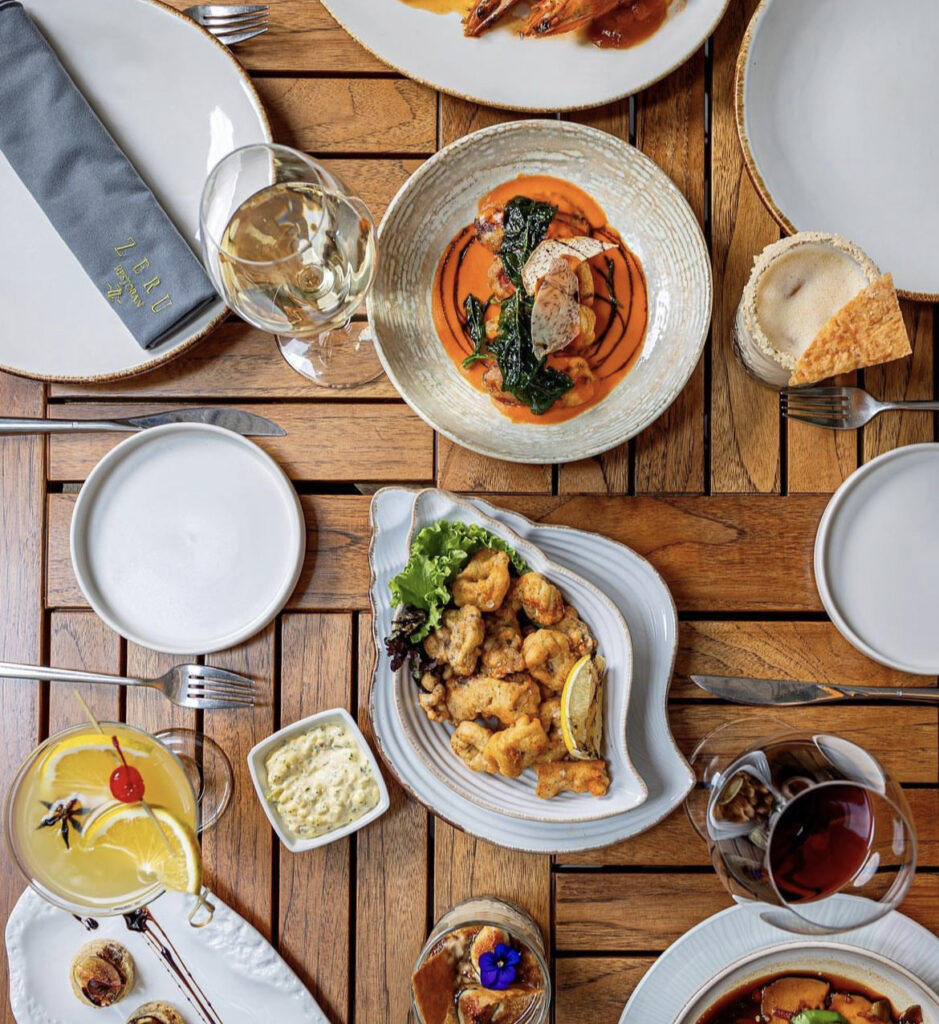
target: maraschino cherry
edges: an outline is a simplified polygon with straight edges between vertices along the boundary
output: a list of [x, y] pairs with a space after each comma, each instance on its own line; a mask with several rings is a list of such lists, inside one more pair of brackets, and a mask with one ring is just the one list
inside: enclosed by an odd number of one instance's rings
[[141, 774], [137, 768], [128, 764], [116, 736], [112, 736], [112, 742], [122, 762], [111, 774], [109, 778], [110, 790], [114, 798], [122, 802], [131, 803], [142, 800], [144, 793], [144, 782]]

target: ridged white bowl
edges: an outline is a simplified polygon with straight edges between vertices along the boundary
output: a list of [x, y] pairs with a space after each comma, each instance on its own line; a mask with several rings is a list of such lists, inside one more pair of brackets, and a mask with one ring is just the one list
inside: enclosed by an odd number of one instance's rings
[[626, 721], [632, 674], [632, 648], [627, 624], [614, 604], [594, 586], [566, 568], [548, 560], [539, 549], [470, 504], [441, 490], [426, 490], [417, 494], [407, 546], [400, 551], [401, 569], [407, 561], [411, 540], [421, 529], [442, 519], [480, 525], [507, 541], [535, 571], [540, 572], [560, 588], [567, 602], [574, 606], [598, 640], [598, 650], [608, 664], [604, 693], [604, 745], [602, 754], [609, 764], [610, 789], [604, 798], [566, 792], [546, 801], [535, 796], [536, 778], [534, 770], [527, 770], [517, 779], [471, 771], [452, 751], [449, 739], [455, 727], [430, 721], [417, 701], [420, 691], [405, 666], [394, 675], [394, 698], [400, 724], [410, 744], [431, 773], [460, 796], [491, 811], [533, 821], [566, 823], [595, 820], [620, 814], [638, 807], [647, 798], [647, 788], [629, 758], [626, 740]]
[[[712, 299], [710, 259], [699, 224], [679, 189], [651, 159], [615, 136], [575, 123], [537, 120], [500, 124], [464, 137], [439, 152], [409, 178], [389, 207], [379, 229], [379, 269], [368, 304], [369, 319], [382, 365], [404, 399], [427, 423], [458, 444], [488, 456], [523, 463], [565, 462], [594, 455], [633, 437], [659, 417], [677, 397], [699, 360], [710, 322]], [[603, 402], [561, 424], [515, 424], [498, 412], [487, 395], [476, 390], [459, 373], [438, 339], [431, 313], [432, 286], [439, 259], [454, 235], [475, 218], [478, 200], [497, 185], [524, 174], [549, 174], [574, 183], [594, 198], [642, 264], [649, 293], [649, 323], [641, 354], [633, 369]]]

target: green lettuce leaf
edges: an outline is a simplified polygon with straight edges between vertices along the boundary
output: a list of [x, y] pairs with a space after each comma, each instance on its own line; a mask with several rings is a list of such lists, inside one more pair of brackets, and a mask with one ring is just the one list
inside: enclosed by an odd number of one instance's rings
[[405, 568], [390, 581], [393, 606], [408, 605], [424, 610], [428, 613], [426, 622], [410, 637], [413, 642], [421, 641], [440, 624], [443, 612], [451, 598], [450, 587], [455, 577], [472, 555], [482, 548], [494, 548], [504, 551], [509, 557], [516, 571], [521, 574], [529, 571], [529, 566], [509, 545], [486, 529], [477, 525], [445, 520], [441, 520], [420, 531], [412, 541], [409, 560]]

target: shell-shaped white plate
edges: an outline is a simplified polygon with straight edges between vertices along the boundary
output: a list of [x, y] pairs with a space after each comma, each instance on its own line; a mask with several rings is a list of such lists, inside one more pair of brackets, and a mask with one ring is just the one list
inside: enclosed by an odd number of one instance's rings
[[[30, 888], [19, 899], [6, 925], [6, 946], [10, 969], [10, 1002], [18, 1024], [89, 1024], [125, 1021], [133, 1009], [150, 1000], [170, 1002], [191, 1023], [204, 1020], [141, 933], [129, 931], [122, 917], [98, 917], [98, 929], [88, 932], [72, 915], [47, 903]], [[265, 939], [239, 915], [214, 894], [208, 894], [216, 909], [213, 921], [204, 928], [192, 928], [186, 919], [192, 905], [192, 897], [166, 892], [150, 906], [153, 916], [224, 1024], [255, 1024], [263, 1007], [264, 1019], [303, 1024], [328, 1024], [328, 1020], [304, 985]], [[95, 938], [110, 938], [123, 944], [135, 959], [136, 975], [135, 987], [121, 1002], [109, 1008], [95, 1008], [81, 1004], [72, 991], [69, 979], [70, 962], [80, 946]]]
[[[706, 41], [727, 7], [728, 0], [673, 0], [667, 22], [645, 42], [625, 50], [601, 50], [574, 33], [551, 37], [521, 39], [514, 24], [506, 23], [476, 39], [463, 36], [460, 13], [455, 10], [444, 15], [394, 0], [323, 0], [325, 7], [355, 38], [381, 59], [411, 77], [468, 100], [509, 109], [550, 112], [593, 106], [619, 99], [643, 88], [675, 69]], [[469, 9], [471, 0], [464, 0], [463, 9]]]
[[641, 833], [666, 817], [683, 800], [693, 783], [693, 775], [671, 736], [665, 704], [677, 647], [677, 616], [672, 598], [661, 577], [648, 562], [623, 545], [584, 531], [535, 523], [477, 498], [469, 503], [538, 548], [549, 560], [573, 570], [608, 596], [628, 622], [633, 650], [633, 677], [642, 683], [631, 688], [627, 713], [627, 741], [631, 760], [647, 787], [647, 800], [632, 810], [595, 820], [580, 822], [545, 822], [522, 819], [488, 810], [462, 797], [429, 771], [403, 731], [395, 702], [396, 683], [381, 640], [389, 633], [393, 619], [388, 582], [400, 569], [411, 525], [416, 491], [388, 487], [377, 492], [371, 506], [372, 536], [370, 558], [375, 659], [370, 704], [373, 731], [383, 760], [409, 794], [443, 819], [473, 835], [512, 849], [561, 855], [601, 847]]
[[418, 756], [443, 783], [464, 798], [493, 812], [540, 822], [572, 822], [593, 820], [618, 814], [637, 808], [647, 797], [646, 786], [630, 760], [627, 745], [627, 712], [632, 675], [632, 648], [627, 623], [615, 605], [600, 590], [570, 570], [549, 560], [538, 548], [474, 506], [445, 491], [430, 489], [419, 492], [414, 502], [411, 530], [399, 553], [399, 570], [407, 563], [411, 540], [421, 529], [441, 520], [476, 524], [491, 531], [515, 549], [530, 566], [560, 588], [566, 602], [575, 607], [598, 641], [598, 652], [608, 661], [604, 693], [604, 745], [602, 753], [609, 766], [610, 788], [605, 798], [567, 792], [545, 801], [535, 795], [536, 779], [534, 770], [526, 770], [517, 780], [471, 771], [450, 749], [453, 726], [431, 722], [418, 703], [419, 690], [404, 667], [394, 675], [395, 703], [402, 729]]
[[[667, 1024], [676, 1020], [696, 993], [737, 960], [760, 951], [773, 952], [785, 959], [788, 950], [806, 946], [805, 938], [785, 943], [785, 933], [765, 922], [751, 908], [736, 906], [708, 918], [681, 936], [657, 959], [633, 992], [622, 1013], [619, 1024]], [[913, 974], [929, 989], [939, 990], [939, 938], [895, 910], [873, 924], [829, 938], [812, 936], [812, 947], [836, 950], [841, 944], [868, 950], [892, 961]]]
[[[698, 221], [679, 189], [649, 157], [612, 135], [576, 123], [538, 120], [499, 124], [459, 139], [428, 160], [411, 176], [392, 201], [379, 228], [380, 265], [367, 306], [380, 360], [394, 385], [418, 415], [453, 442], [490, 457], [525, 463], [556, 463], [589, 457], [630, 439], [662, 415], [683, 388], [699, 360], [710, 324], [712, 293], [710, 258]], [[648, 324], [644, 343], [633, 368], [605, 399], [567, 422], [554, 424], [512, 423], [459, 373], [439, 340], [432, 318], [432, 287], [439, 259], [454, 235], [475, 218], [478, 201], [493, 188], [520, 175], [545, 174], [570, 181], [592, 196], [641, 262], [648, 287]]]

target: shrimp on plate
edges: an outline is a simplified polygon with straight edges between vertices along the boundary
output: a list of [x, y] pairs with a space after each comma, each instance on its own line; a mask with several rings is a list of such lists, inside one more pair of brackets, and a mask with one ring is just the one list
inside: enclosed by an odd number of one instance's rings
[[617, 7], [622, 0], [537, 0], [532, 4], [530, 13], [521, 30], [522, 36], [552, 35], [566, 33], [586, 25]]

